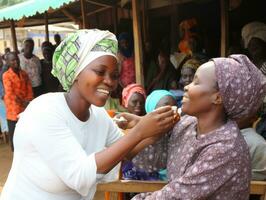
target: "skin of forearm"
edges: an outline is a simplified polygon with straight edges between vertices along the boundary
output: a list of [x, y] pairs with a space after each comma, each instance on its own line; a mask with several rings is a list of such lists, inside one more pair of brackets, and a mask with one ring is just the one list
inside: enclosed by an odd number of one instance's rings
[[[109, 147], [95, 154], [95, 158], [97, 167], [97, 173], [106, 173], [111, 170], [114, 166], [122, 160], [134, 149], [135, 155], [137, 150], [141, 148], [137, 146], [139, 145], [137, 144], [141, 143], [142, 139], [141, 131], [138, 130], [136, 126], [130, 130], [128, 134], [124, 136], [116, 142]], [[136, 147], [137, 149], [134, 148]]]

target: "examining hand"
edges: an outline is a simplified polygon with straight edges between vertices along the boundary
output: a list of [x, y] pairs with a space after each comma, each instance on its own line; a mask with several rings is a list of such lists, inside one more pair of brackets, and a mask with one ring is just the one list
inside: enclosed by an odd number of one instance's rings
[[150, 137], [155, 136], [162, 133], [167, 133], [174, 125], [174, 124], [180, 119], [176, 117], [176, 113], [172, 110], [171, 106], [165, 106], [157, 109], [141, 118], [138, 123], [134, 127], [140, 135], [139, 136], [143, 139]]
[[139, 122], [142, 117], [132, 114], [128, 113], [121, 113], [117, 115], [116, 114], [115, 118], [120, 119], [124, 118], [123, 119], [125, 120], [114, 120], [119, 127], [119, 128], [124, 129], [128, 129], [132, 128]]

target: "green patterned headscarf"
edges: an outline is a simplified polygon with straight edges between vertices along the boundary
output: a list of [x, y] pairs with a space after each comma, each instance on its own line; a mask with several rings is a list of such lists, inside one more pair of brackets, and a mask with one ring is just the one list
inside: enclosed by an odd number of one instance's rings
[[56, 77], [57, 77], [62, 86], [63, 86], [64, 90], [69, 91], [76, 78], [81, 71], [90, 63], [94, 60], [104, 55], [110, 55], [116, 57], [118, 47], [117, 42], [115, 35], [108, 31], [103, 31], [96, 29], [83, 29], [85, 30], [80, 30], [68, 36], [56, 49], [53, 56], [53, 68], [51, 73]]

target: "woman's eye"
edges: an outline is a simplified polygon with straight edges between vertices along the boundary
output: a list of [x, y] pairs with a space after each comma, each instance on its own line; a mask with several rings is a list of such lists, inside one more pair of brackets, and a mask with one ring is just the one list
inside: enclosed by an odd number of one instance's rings
[[105, 71], [103, 70], [94, 70], [95, 73], [100, 76], [104, 76], [105, 75]]
[[111, 75], [111, 79], [114, 80], [118, 80], [120, 76], [119, 73], [115, 73]]

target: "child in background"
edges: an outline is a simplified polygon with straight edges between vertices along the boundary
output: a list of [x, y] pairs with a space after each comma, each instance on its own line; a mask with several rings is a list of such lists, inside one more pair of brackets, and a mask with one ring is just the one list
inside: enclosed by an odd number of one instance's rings
[[[123, 179], [138, 180], [166, 180], [166, 174], [163, 167], [167, 161], [167, 152], [168, 140], [170, 136], [169, 134], [164, 134], [166, 135], [161, 138], [158, 137], [158, 141], [153, 145], [151, 145], [142, 150], [137, 156], [130, 161], [126, 161], [122, 167]], [[172, 93], [166, 90], [155, 90], [147, 97], [145, 105], [145, 109], [147, 113], [149, 113], [160, 107], [168, 105], [172, 106], [176, 106], [176, 100]], [[149, 149], [149, 152], [155, 152], [147, 155], [147, 149]], [[154, 153], [156, 152], [165, 152], [163, 153]], [[160, 156], [154, 156], [158, 154]]]

